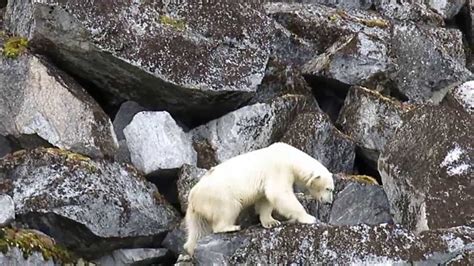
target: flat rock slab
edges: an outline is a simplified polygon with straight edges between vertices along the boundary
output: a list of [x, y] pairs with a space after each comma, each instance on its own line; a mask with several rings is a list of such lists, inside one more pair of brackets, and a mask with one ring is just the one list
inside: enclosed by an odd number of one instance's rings
[[14, 200], [17, 221], [42, 231], [53, 237], [61, 244], [88, 258], [98, 256], [114, 249], [127, 247], [131, 248], [137, 245], [148, 245], [160, 243], [167, 231], [174, 227], [178, 220], [178, 214], [161, 196], [154, 185], [148, 182], [132, 167], [104, 161], [94, 161], [80, 155], [54, 149], [37, 149], [29, 152], [21, 151], [0, 160], [0, 192], [9, 194]]
[[269, 56], [275, 25], [273, 21], [256, 10], [238, 3], [223, 2], [167, 1], [137, 1], [130, 3], [118, 1], [105, 3], [70, 0], [64, 1], [54, 0], [45, 2], [13, 1], [7, 6], [6, 25], [11, 32], [29, 38], [36, 50], [47, 54], [61, 62], [63, 67], [78, 76], [88, 80], [97, 86], [126, 99], [134, 100], [147, 107], [164, 109], [188, 121], [215, 118], [235, 108], [249, 98], [256, 90], [262, 79]]

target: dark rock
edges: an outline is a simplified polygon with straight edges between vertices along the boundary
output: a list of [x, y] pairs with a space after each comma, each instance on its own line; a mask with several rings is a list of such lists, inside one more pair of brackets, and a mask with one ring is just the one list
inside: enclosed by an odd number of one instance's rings
[[0, 135], [0, 158], [11, 152], [12, 152], [12, 148], [10, 143], [6, 137]]
[[114, 121], [113, 119], [113, 124], [114, 128], [118, 141], [124, 140], [125, 138], [123, 131], [130, 123], [135, 115], [140, 112], [144, 111], [148, 111], [143, 107], [141, 106], [137, 103], [132, 101], [128, 101], [121, 104], [121, 105], [119, 110], [116, 115]]
[[378, 163], [378, 167], [391, 207], [396, 222], [402, 224], [415, 231], [421, 231], [430, 229], [445, 228], [461, 225], [473, 225], [474, 217], [474, 211], [472, 203], [474, 199], [474, 193], [472, 179], [472, 171], [474, 156], [474, 144], [472, 140], [474, 133], [474, 123], [473, 116], [460, 107], [456, 108], [449, 106], [442, 105], [438, 106], [424, 106], [407, 113], [403, 118], [403, 123], [398, 129], [381, 154]]
[[276, 27], [274, 22], [263, 14], [242, 4], [227, 1], [214, 3], [189, 1], [173, 2], [150, 1], [127, 3], [118, 1], [108, 3], [90, 2], [86, 4], [72, 0], [62, 1], [54, 0], [45, 2], [13, 1], [8, 5], [6, 24], [8, 29], [15, 34], [29, 37], [35, 50], [47, 54], [61, 64], [69, 72], [125, 99], [136, 101], [145, 107], [168, 111], [188, 124], [194, 124], [216, 118], [238, 107], [252, 96], [263, 77]]
[[376, 0], [354, 0], [350, 1], [340, 0], [302, 0], [298, 1], [291, 1], [291, 2], [312, 3], [316, 3], [325, 5], [342, 9], [348, 9], [346, 10], [357, 9], [368, 10], [372, 8]]
[[100, 107], [77, 82], [42, 58], [26, 53], [13, 60], [0, 55], [0, 121], [0, 135], [9, 136], [16, 139], [23, 148], [47, 145], [45, 141], [54, 146], [95, 157], [112, 156], [118, 147], [116, 138], [111, 121]]
[[184, 164], [196, 164], [197, 158], [196, 152], [192, 146], [191, 136], [184, 132], [182, 128], [178, 125], [168, 112], [141, 112], [136, 114], [131, 122], [124, 130], [127, 146], [130, 152], [131, 160], [135, 167], [146, 174], [155, 173], [159, 171], [174, 170], [178, 169]]
[[176, 255], [185, 253], [185, 251], [183, 247], [185, 242], [186, 242], [186, 231], [184, 223], [182, 222], [179, 226], [169, 232], [165, 238], [162, 243], [162, 245]]
[[423, 26], [411, 23], [395, 24], [393, 31], [393, 36], [391, 46], [396, 62], [398, 66], [393, 78], [396, 87], [399, 93], [408, 99], [415, 102], [425, 102], [429, 100], [438, 101], [443, 98], [447, 91], [443, 89], [455, 82], [465, 81], [472, 77], [472, 73], [465, 67], [466, 61], [462, 47], [462, 37], [460, 31], [453, 29], [447, 29]]
[[401, 115], [410, 109], [410, 105], [404, 105], [397, 101], [384, 96], [377, 92], [362, 87], [354, 86], [349, 90], [339, 116], [337, 122], [343, 132], [352, 138], [360, 149], [363, 155], [373, 168], [376, 168], [378, 158], [386, 143], [392, 136], [397, 128], [402, 124]]
[[452, 106], [454, 108], [463, 110], [471, 115], [474, 114], [474, 81], [470, 81], [455, 85], [448, 93], [442, 103]]
[[8, 2], [8, 0], [0, 0], [0, 9], [4, 8], [4, 6], [5, 8]]
[[15, 218], [15, 206], [12, 198], [8, 195], [4, 194], [0, 194], [0, 227], [3, 227], [9, 225]]
[[[208, 146], [205, 151], [208, 156], [212, 157], [214, 162], [219, 163], [238, 155], [258, 149], [266, 147], [272, 143], [277, 141], [281, 138], [287, 127], [297, 114], [308, 108], [314, 108], [314, 102], [307, 97], [299, 95], [287, 95], [275, 99], [270, 103], [259, 103], [243, 107], [220, 118], [212, 121], [191, 131], [195, 139], [201, 141], [205, 140]], [[197, 150], [198, 154], [202, 151]]]
[[195, 253], [195, 260], [198, 265], [205, 264], [233, 265], [238, 264], [312, 264], [316, 262], [326, 264], [395, 264], [428, 263], [442, 264], [457, 256], [473, 249], [472, 244], [474, 237], [473, 229], [469, 227], [459, 227], [448, 230], [443, 230], [428, 232], [418, 236], [400, 226], [383, 224], [375, 226], [362, 225], [352, 226], [336, 226], [292, 224], [271, 229], [251, 228], [238, 233], [216, 234], [208, 236], [199, 241]]
[[122, 249], [113, 251], [110, 255], [105, 256], [95, 261], [96, 265], [107, 265], [124, 266], [131, 265], [135, 266], [144, 265], [153, 265], [169, 261], [169, 251], [165, 249], [161, 248], [157, 249], [147, 248], [138, 248], [136, 249]]
[[444, 20], [442, 16], [433, 10], [422, 1], [411, 1], [403, 0], [399, 1], [385, 0], [375, 0], [375, 9], [382, 15], [397, 21], [411, 21], [418, 22], [435, 26], [444, 26]]
[[191, 165], [186, 164], [181, 167], [178, 175], [177, 186], [179, 202], [180, 202], [181, 212], [185, 213], [187, 208], [188, 198], [189, 193], [192, 188], [200, 179], [207, 171], [206, 169], [202, 169]]
[[10, 194], [15, 202], [16, 220], [29, 227], [38, 229], [52, 236], [61, 244], [88, 258], [97, 257], [118, 248], [131, 248], [158, 245], [164, 237], [167, 231], [173, 228], [178, 219], [176, 211], [161, 197], [154, 185], [148, 182], [132, 167], [99, 160], [94, 161], [80, 155], [54, 149], [39, 149], [28, 152], [20, 152], [7, 156], [0, 160], [0, 193]]
[[353, 141], [333, 126], [328, 116], [321, 112], [314, 111], [300, 114], [295, 118], [284, 135], [281, 141], [291, 145], [305, 152], [322, 163], [332, 173], [344, 172], [349, 173], [353, 172], [354, 167], [355, 149], [355, 145]]

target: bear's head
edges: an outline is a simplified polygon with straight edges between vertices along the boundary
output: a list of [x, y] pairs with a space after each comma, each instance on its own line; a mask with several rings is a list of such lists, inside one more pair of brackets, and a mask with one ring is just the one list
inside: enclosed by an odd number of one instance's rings
[[309, 179], [306, 187], [311, 195], [321, 203], [332, 203], [333, 200], [334, 182], [332, 174], [328, 171], [324, 173], [313, 174], [311, 178]]

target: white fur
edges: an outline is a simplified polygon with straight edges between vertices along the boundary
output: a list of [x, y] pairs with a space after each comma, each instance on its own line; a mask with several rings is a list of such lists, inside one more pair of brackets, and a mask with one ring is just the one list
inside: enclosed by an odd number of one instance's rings
[[281, 224], [270, 215], [275, 210], [293, 222], [308, 223], [316, 223], [316, 218], [308, 214], [297, 199], [293, 191], [293, 184], [297, 183], [307, 188], [313, 197], [324, 203], [332, 203], [332, 193], [334, 186], [332, 175], [322, 164], [307, 154], [289, 145], [282, 143], [276, 143], [265, 148], [234, 157], [209, 170], [191, 190], [188, 199], [188, 206], [185, 219], [188, 232], [188, 238], [184, 248], [192, 256], [198, 239], [210, 233], [228, 232], [240, 230], [240, 226], [235, 225], [236, 220], [243, 208], [254, 204], [262, 225], [267, 228]]

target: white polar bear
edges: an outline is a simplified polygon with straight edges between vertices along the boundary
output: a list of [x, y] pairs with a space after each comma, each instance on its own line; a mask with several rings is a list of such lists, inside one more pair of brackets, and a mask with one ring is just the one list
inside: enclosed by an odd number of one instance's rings
[[276, 143], [264, 148], [234, 157], [210, 169], [191, 190], [188, 199], [188, 206], [185, 219], [188, 233], [184, 249], [192, 256], [198, 239], [210, 233], [228, 232], [240, 230], [240, 226], [234, 224], [241, 211], [246, 207], [254, 205], [263, 227], [267, 228], [281, 224], [271, 216], [273, 210], [288, 218], [292, 222], [313, 223], [317, 221], [315, 217], [307, 213], [296, 197], [293, 191], [293, 184], [296, 183], [306, 187], [313, 197], [324, 203], [331, 203], [333, 198], [334, 182], [331, 173], [319, 162], [307, 154], [289, 145], [282, 143]]

